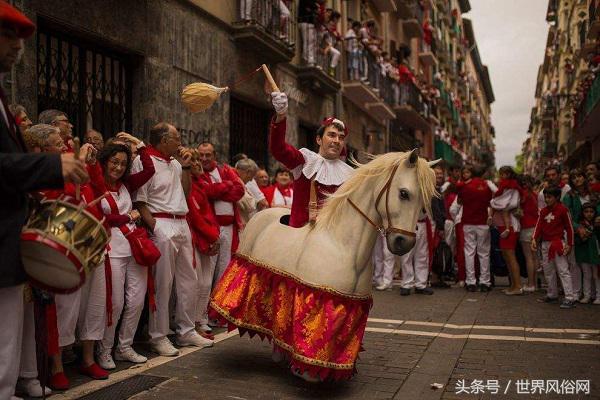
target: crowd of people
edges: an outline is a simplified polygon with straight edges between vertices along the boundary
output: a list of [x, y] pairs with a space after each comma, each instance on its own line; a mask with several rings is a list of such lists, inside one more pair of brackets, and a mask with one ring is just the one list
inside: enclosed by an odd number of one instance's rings
[[[557, 165], [546, 168], [543, 182], [539, 182], [530, 176], [516, 174], [512, 167], [506, 166], [500, 168], [495, 182], [484, 178], [484, 171], [473, 166], [449, 167], [447, 173], [441, 165], [435, 167], [438, 189], [443, 205], [432, 204], [432, 221], [423, 213], [418, 226], [417, 243], [412, 251], [398, 260], [401, 267], [401, 295], [410, 295], [412, 287], [419, 294], [434, 294], [428, 284], [430, 270], [432, 286], [450, 287], [445, 281], [451, 277], [459, 287], [464, 287], [469, 291], [490, 291], [492, 283], [491, 263], [502, 264], [510, 281], [510, 287], [502, 291], [507, 295], [520, 295], [541, 290], [537, 274], [542, 271], [546, 286], [546, 297], [540, 298], [540, 302], [553, 303], [559, 301], [559, 276], [564, 298], [560, 305], [563, 309], [574, 308], [575, 302], [600, 304], [600, 162], [589, 162], [584, 168], [561, 172]], [[374, 254], [375, 271], [374, 282], [378, 290], [391, 289], [395, 258], [379, 243]], [[447, 245], [453, 253], [449, 263], [438, 265], [446, 259], [434, 256]], [[501, 260], [492, 260], [497, 249], [501, 254]]]

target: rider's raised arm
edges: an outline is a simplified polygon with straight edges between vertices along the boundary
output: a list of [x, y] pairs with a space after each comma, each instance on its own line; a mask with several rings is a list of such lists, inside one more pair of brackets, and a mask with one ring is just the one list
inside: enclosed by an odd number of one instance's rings
[[274, 158], [283, 164], [289, 169], [293, 169], [300, 165], [304, 164], [305, 160], [301, 152], [285, 140], [286, 128], [287, 96], [281, 92], [272, 93], [272, 100], [277, 116], [271, 121], [269, 139], [269, 149]]

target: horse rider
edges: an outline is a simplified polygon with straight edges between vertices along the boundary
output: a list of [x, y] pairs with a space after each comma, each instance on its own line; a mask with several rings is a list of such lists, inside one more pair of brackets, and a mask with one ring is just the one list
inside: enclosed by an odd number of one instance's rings
[[273, 92], [270, 96], [277, 116], [271, 121], [269, 147], [274, 158], [284, 165], [291, 171], [294, 181], [294, 200], [292, 204], [289, 226], [294, 227], [300, 227], [309, 222], [315, 222], [317, 210], [321, 208], [328, 194], [334, 193], [352, 174], [353, 169], [340, 158], [345, 155], [345, 143], [348, 133], [346, 126], [342, 121], [334, 117], [326, 118], [321, 124], [316, 134], [316, 141], [319, 147], [317, 154], [306, 148], [297, 149], [285, 141], [288, 100], [286, 94], [282, 92]]

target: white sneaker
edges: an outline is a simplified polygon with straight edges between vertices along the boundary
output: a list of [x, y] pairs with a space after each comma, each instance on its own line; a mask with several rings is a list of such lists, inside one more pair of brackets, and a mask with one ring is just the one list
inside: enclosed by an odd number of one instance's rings
[[106, 370], [113, 370], [117, 367], [116, 366], [113, 359], [111, 355], [111, 349], [102, 349], [104, 350], [100, 350], [97, 354], [97, 359], [98, 365], [102, 368]]
[[206, 333], [212, 333], [212, 329], [208, 324], [204, 323], [199, 325], [198, 328], [199, 329]]
[[591, 298], [586, 296], [585, 296], [578, 301], [582, 304], [587, 304], [591, 302]]
[[385, 284], [381, 284], [376, 287], [376, 290], [383, 291], [384, 291], [390, 288], [390, 285]]
[[[49, 396], [53, 391], [48, 387], [42, 388], [40, 381], [37, 379], [31, 378], [22, 378], [18, 380], [16, 390], [20, 393], [27, 394], [28, 397], [32, 397], [36, 398], [45, 396]], [[20, 399], [17, 397], [12, 397], [15, 399]]]
[[190, 346], [201, 347], [199, 348], [210, 347], [214, 345], [214, 341], [203, 337], [193, 330], [181, 336], [176, 337], [176, 344], [183, 347]]
[[166, 336], [159, 339], [156, 339], [150, 343], [152, 351], [162, 356], [175, 356], [179, 355], [179, 350], [175, 348]]
[[524, 292], [528, 293], [532, 293], [536, 291], [536, 287], [534, 286], [525, 286], [522, 288]]
[[596, 305], [600, 305], [600, 297], [598, 298], [596, 298], [593, 302], [592, 304]]
[[141, 355], [135, 351], [132, 347], [128, 346], [120, 349], [118, 348], [115, 352], [115, 359], [119, 361], [125, 361], [138, 364], [140, 363], [144, 363], [148, 360], [146, 356]]

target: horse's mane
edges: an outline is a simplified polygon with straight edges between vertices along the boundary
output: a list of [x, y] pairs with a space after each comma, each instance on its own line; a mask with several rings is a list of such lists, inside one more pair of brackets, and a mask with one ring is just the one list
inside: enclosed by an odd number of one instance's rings
[[[367, 181], [373, 178], [377, 178], [383, 175], [387, 176], [395, 166], [407, 160], [411, 152], [393, 152], [377, 156], [367, 155], [371, 160], [365, 164], [361, 164], [357, 161], [353, 159], [351, 161], [358, 166], [351, 178], [341, 185], [336, 192], [328, 196], [323, 207], [320, 211], [318, 215], [316, 227], [320, 227], [327, 229], [332, 227], [337, 224], [343, 207], [347, 204], [346, 200], [355, 190], [363, 185]], [[425, 159], [419, 158], [416, 164], [418, 182], [425, 209], [428, 215], [431, 215], [431, 199], [436, 196], [435, 181], [435, 174]]]

